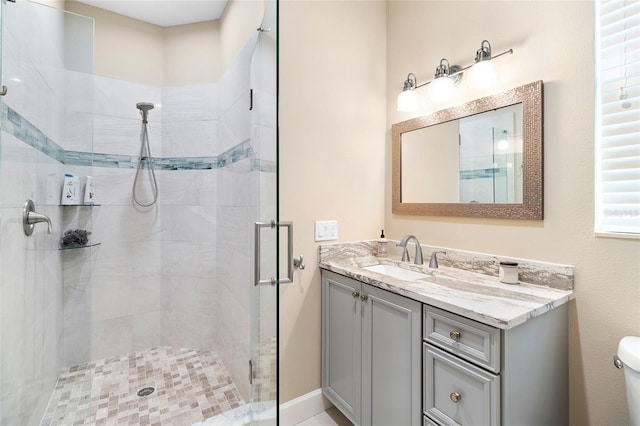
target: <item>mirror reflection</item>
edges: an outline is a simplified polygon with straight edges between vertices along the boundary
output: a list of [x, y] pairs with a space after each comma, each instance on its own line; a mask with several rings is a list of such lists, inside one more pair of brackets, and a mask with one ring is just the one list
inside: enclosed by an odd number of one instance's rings
[[[401, 201], [411, 203], [522, 203], [523, 175], [522, 103], [513, 105], [432, 126], [422, 128], [402, 134], [401, 160], [402, 168], [402, 178]], [[426, 182], [437, 182], [437, 184], [423, 184]]]

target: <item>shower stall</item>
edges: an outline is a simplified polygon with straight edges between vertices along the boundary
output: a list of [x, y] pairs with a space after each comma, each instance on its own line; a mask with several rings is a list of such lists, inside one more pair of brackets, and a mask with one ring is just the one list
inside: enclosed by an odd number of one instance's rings
[[[277, 225], [277, 0], [265, 1], [262, 30], [247, 35], [244, 47], [215, 84], [163, 87], [94, 75], [94, 19], [26, 0], [0, 2], [1, 82], [7, 93], [0, 97], [0, 416], [1, 425], [114, 424], [276, 424], [278, 392], [277, 281], [291, 261], [277, 256], [287, 241]], [[95, 187], [93, 202], [61, 206], [61, 191], [65, 173], [79, 177], [81, 192], [89, 175]], [[48, 234], [46, 225], [36, 224], [32, 236], [26, 236], [21, 223], [26, 199], [34, 200], [35, 210], [51, 220], [53, 233]], [[68, 231], [87, 231], [88, 244], [61, 248], [61, 236]]]

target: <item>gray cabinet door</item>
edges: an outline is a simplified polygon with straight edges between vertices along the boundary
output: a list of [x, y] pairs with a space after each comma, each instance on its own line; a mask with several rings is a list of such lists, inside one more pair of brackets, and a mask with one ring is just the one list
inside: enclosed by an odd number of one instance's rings
[[362, 284], [362, 293], [365, 297], [362, 306], [362, 425], [397, 426], [420, 425], [422, 421], [421, 410], [421, 303], [368, 285]]
[[361, 315], [360, 282], [323, 270], [322, 275], [322, 390], [324, 395], [351, 421], [356, 425], [361, 424], [360, 418], [361, 408]]

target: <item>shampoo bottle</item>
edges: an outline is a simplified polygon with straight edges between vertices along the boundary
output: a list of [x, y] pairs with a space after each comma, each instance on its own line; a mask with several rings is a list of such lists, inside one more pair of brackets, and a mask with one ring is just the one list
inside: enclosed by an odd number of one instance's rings
[[94, 205], [95, 203], [95, 187], [94, 182], [92, 176], [87, 176], [86, 179], [85, 189], [84, 196], [84, 204], [89, 205]]
[[386, 257], [388, 254], [388, 241], [385, 237], [384, 232], [382, 229], [380, 237], [377, 242], [377, 256], [380, 257]]

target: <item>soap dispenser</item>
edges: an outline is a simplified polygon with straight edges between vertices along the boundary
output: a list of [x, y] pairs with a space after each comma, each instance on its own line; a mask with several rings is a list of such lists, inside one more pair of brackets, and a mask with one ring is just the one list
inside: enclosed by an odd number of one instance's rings
[[377, 256], [380, 257], [386, 257], [388, 254], [388, 241], [385, 237], [384, 232], [384, 230], [381, 230], [381, 234], [380, 237], [377, 242]]

